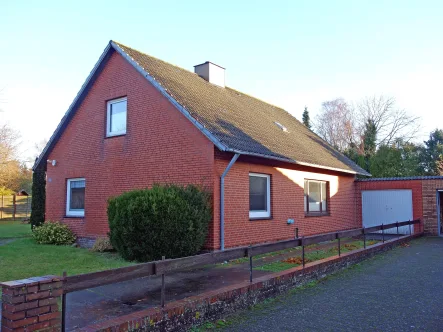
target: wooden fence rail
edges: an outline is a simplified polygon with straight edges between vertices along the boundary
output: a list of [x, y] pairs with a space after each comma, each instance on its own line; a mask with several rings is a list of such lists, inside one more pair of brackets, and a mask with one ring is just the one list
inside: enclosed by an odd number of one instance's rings
[[120, 268], [85, 274], [70, 276], [65, 277], [64, 288], [64, 294], [68, 293], [134, 279], [155, 275], [160, 275], [200, 266], [222, 262], [245, 257], [250, 257], [291, 248], [299, 247], [342, 238], [363, 235], [378, 231], [421, 223], [419, 219], [411, 221], [407, 221], [376, 226], [342, 231], [323, 234], [259, 245], [229, 249], [222, 251], [174, 259], [167, 259]]
[[30, 216], [31, 210], [31, 196], [7, 195], [0, 195], [0, 220], [21, 220], [26, 219]]

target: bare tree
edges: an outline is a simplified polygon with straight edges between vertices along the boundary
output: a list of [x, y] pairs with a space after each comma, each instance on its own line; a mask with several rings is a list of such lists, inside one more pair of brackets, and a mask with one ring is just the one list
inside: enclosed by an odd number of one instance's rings
[[343, 98], [338, 98], [334, 100], [323, 102], [320, 112], [316, 117], [314, 123], [316, 133], [330, 144], [340, 151], [344, 151], [348, 148], [350, 144], [354, 143], [359, 140], [354, 110]]
[[19, 134], [14, 130], [6, 124], [0, 125], [0, 187], [5, 188], [11, 189], [12, 188], [16, 189], [15, 184], [17, 183], [17, 179], [21, 176], [21, 164], [17, 156], [17, 151], [19, 143]]
[[375, 96], [367, 97], [357, 103], [358, 122], [359, 126], [358, 131], [363, 132], [362, 126], [370, 121], [374, 123], [376, 130], [377, 138], [376, 142], [377, 146], [384, 145], [389, 145], [395, 142], [395, 140], [400, 139], [407, 142], [414, 138], [419, 131], [420, 123], [419, 123], [421, 117], [410, 115], [404, 110], [396, 108], [395, 99], [391, 97], [381, 96]]

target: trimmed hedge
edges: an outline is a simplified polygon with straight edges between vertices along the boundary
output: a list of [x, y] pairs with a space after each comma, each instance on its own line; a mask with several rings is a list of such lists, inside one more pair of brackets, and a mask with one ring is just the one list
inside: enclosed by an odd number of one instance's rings
[[193, 185], [184, 186], [170, 185], [163, 186], [155, 185], [152, 189], [138, 190], [125, 193], [108, 201], [108, 215], [110, 231], [110, 240], [112, 245], [125, 260], [144, 262], [161, 259], [163, 255], [167, 258], [174, 258], [188, 256], [197, 254], [204, 244], [207, 235], [209, 222], [212, 218], [212, 214], [209, 194]]

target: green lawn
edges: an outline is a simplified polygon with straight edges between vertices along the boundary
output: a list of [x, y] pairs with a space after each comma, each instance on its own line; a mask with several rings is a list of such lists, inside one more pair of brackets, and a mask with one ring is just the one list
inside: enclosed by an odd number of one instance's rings
[[31, 236], [31, 225], [29, 224], [24, 224], [19, 221], [0, 221], [0, 239], [12, 238], [27, 237]]
[[[286, 259], [282, 261], [273, 262], [254, 268], [256, 270], [260, 270], [274, 272], [278, 272], [282, 271], [301, 265], [300, 255], [298, 255], [290, 259]], [[339, 254], [338, 253], [338, 247], [334, 247], [326, 250], [318, 250], [305, 253], [305, 262], [311, 262], [319, 260]], [[341, 253], [343, 253], [358, 249], [363, 248], [364, 242], [359, 240], [348, 243], [341, 245]], [[379, 241], [374, 241], [370, 240], [372, 241], [367, 241], [367, 246], [373, 245]]]
[[32, 238], [22, 238], [0, 246], [0, 281], [7, 281], [21, 279], [29, 277], [48, 275], [50, 274], [61, 275], [64, 270], [70, 275], [97, 271], [125, 266], [133, 264], [125, 261], [114, 253], [95, 253], [85, 249], [68, 246], [38, 245]]

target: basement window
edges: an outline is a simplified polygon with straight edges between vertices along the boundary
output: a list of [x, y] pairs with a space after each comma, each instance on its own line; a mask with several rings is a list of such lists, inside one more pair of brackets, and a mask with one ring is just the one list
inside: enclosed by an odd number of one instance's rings
[[85, 205], [85, 178], [77, 178], [75, 179], [67, 179], [67, 191], [66, 214], [67, 216], [80, 217], [84, 217]]
[[270, 207], [270, 175], [254, 173], [250, 173], [249, 176], [249, 217], [252, 219], [259, 219], [270, 218], [271, 214]]
[[127, 116], [127, 97], [113, 100], [107, 102], [107, 119], [106, 136], [108, 137], [122, 135], [126, 134]]
[[305, 193], [304, 198], [305, 214], [309, 215], [328, 214], [328, 205], [329, 197], [328, 182], [324, 181], [312, 180], [304, 180], [304, 189]]

